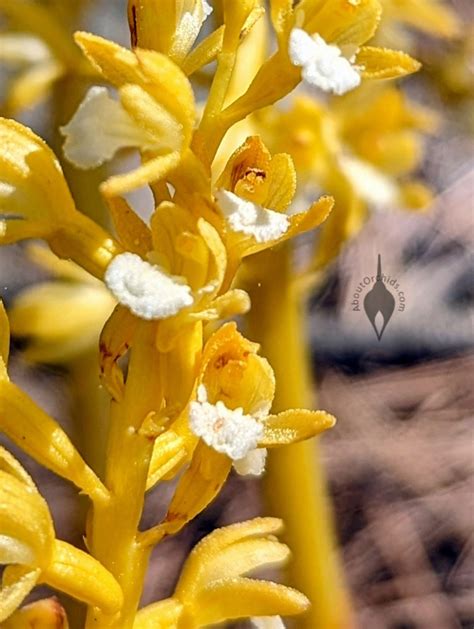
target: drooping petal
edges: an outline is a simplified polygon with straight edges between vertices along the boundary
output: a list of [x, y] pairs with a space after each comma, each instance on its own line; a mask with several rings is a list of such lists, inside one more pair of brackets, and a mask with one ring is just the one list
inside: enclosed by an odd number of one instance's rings
[[167, 430], [164, 434], [158, 437], [155, 442], [147, 479], [147, 490], [152, 487], [187, 458], [187, 452], [183, 438], [172, 430]]

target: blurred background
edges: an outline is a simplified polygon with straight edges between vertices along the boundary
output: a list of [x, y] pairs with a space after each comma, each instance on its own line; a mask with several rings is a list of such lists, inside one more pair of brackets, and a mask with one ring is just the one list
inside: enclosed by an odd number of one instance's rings
[[[412, 54], [424, 63], [422, 72], [402, 82], [409, 97], [441, 116], [438, 130], [426, 138], [426, 152], [417, 174], [435, 190], [434, 201], [426, 213], [376, 212], [332, 264], [325, 279], [312, 293], [308, 305], [308, 334], [317, 389], [317, 404], [337, 416], [337, 426], [322, 438], [323, 452], [334, 508], [334, 514], [346, 575], [361, 629], [470, 629], [474, 628], [473, 467], [474, 348], [473, 325], [474, 301], [473, 255], [474, 243], [474, 82], [474, 3], [470, 0], [453, 0], [444, 3], [456, 12], [463, 26], [460, 36], [442, 40], [415, 29], [406, 28]], [[259, 481], [233, 477], [215, 502], [181, 534], [159, 546], [152, 561], [143, 602], [168, 596], [172, 592], [182, 561], [194, 544], [213, 528], [264, 513]], [[84, 433], [84, 424], [76, 421], [83, 400], [72, 392], [82, 365], [79, 358], [69, 365], [32, 365], [25, 357], [29, 339], [14, 337], [10, 376], [52, 415], [61, 420], [79, 444]], [[353, 296], [364, 277], [376, 275], [377, 255], [381, 255], [384, 274], [396, 279], [405, 300], [403, 313], [396, 308], [379, 342], [362, 307], [354, 312]], [[70, 487], [29, 460], [24, 460], [52, 509], [59, 536], [81, 546], [85, 506]], [[8, 307], [24, 289], [50, 278], [48, 272], [34, 263], [22, 244], [0, 249], [0, 295]], [[127, 45], [126, 0], [93, 0], [81, 15], [81, 27]], [[58, 111], [58, 98], [54, 97], [16, 116], [54, 145], [59, 141], [51, 132], [51, 120], [67, 119], [67, 111]], [[144, 522], [154, 523], [161, 516], [172, 488], [164, 484], [149, 496]], [[13, 72], [10, 64], [2, 63], [0, 94], [6, 97]], [[399, 1], [416, 11], [419, 3]], [[75, 607], [72, 616], [79, 619], [80, 611]], [[24, 459], [10, 443], [6, 446]], [[82, 196], [79, 181], [75, 195]], [[144, 207], [148, 200], [137, 197]]]

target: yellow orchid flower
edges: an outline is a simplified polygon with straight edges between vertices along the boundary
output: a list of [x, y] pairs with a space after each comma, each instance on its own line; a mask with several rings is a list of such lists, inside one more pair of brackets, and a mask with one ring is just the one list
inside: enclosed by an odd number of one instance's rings
[[107, 196], [117, 196], [135, 188], [162, 179], [177, 166], [183, 153], [188, 149], [195, 120], [194, 98], [191, 86], [183, 72], [166, 55], [150, 50], [136, 49], [132, 52], [108, 40], [86, 33], [78, 32], [75, 38], [85, 55], [101, 75], [119, 91], [120, 102], [114, 100], [103, 86], [91, 88], [72, 120], [61, 131], [67, 137], [64, 148], [66, 156], [72, 163], [82, 168], [92, 168], [110, 160], [119, 149], [132, 147], [139, 148], [144, 159], [143, 165], [130, 173], [114, 177], [103, 183], [102, 190]]
[[233, 322], [224, 325], [209, 338], [204, 350], [195, 395], [185, 412], [189, 422], [187, 429], [195, 436], [183, 434], [179, 419], [171, 442], [175, 447], [167, 449], [164, 457], [160, 449], [164, 445], [170, 446], [170, 441], [157, 441], [155, 445], [155, 462], [151, 462], [150, 473], [156, 477], [158, 466], [163, 466], [178, 454], [175, 437], [181, 431], [181, 449], [194, 447], [190, 466], [179, 482], [163, 523], [143, 534], [145, 543], [179, 530], [194, 517], [216, 496], [233, 466], [239, 474], [261, 475], [265, 468], [266, 449], [286, 445], [310, 438], [334, 425], [335, 419], [323, 411], [289, 410], [276, 415], [269, 414], [275, 391], [273, 370], [265, 359], [257, 355], [258, 347], [239, 334]]
[[224, 218], [225, 241], [229, 257], [230, 278], [234, 277], [236, 269], [244, 257], [257, 253], [320, 225], [327, 217], [333, 206], [333, 198], [323, 197], [317, 201], [306, 211], [293, 214], [285, 213], [295, 194], [296, 186], [296, 174], [293, 162], [289, 154], [281, 153], [272, 156], [258, 136], [248, 137], [245, 143], [234, 152], [216, 184], [217, 189], [215, 196], [219, 210]]
[[304, 612], [309, 606], [309, 600], [297, 591], [282, 585], [246, 577], [248, 573], [265, 566], [280, 565], [288, 560], [290, 550], [275, 537], [282, 529], [282, 522], [274, 518], [258, 518], [219, 529], [205, 537], [193, 550], [186, 562], [172, 597], [144, 608], [138, 612], [133, 629], [192, 627], [205, 627], [229, 620], [252, 617], [264, 617], [280, 615], [286, 616]]
[[436, 127], [436, 117], [429, 111], [408, 101], [396, 88], [367, 86], [335, 100], [328, 106], [306, 96], [297, 96], [285, 111], [265, 111], [257, 119], [256, 127], [264, 134], [265, 139], [273, 150], [285, 150], [293, 157], [299, 177], [300, 194], [308, 194], [307, 185], [328, 190], [337, 200], [331, 215], [322, 227], [318, 248], [318, 266], [325, 264], [338, 252], [340, 246], [360, 229], [370, 208], [389, 208], [422, 209], [428, 205], [432, 197], [428, 187], [411, 177], [411, 172], [417, 168], [423, 156], [423, 133], [432, 132]]
[[289, 0], [274, 0], [271, 4], [272, 21], [278, 37], [279, 50], [261, 68], [247, 91], [222, 113], [227, 128], [253, 111], [272, 104], [290, 92], [302, 79], [311, 85], [330, 93], [342, 94], [358, 86], [362, 79], [382, 79], [399, 77], [417, 71], [421, 65], [405, 53], [363, 45], [376, 33], [382, 10], [379, 0], [323, 0], [303, 0], [294, 8]]
[[13, 613], [32, 589], [39, 583], [45, 583], [87, 603], [103, 608], [110, 612], [118, 611], [122, 601], [122, 593], [117, 583], [110, 573], [98, 562], [89, 555], [64, 542], [55, 539], [54, 528], [47, 505], [38, 492], [32, 480], [16, 460], [4, 449], [0, 447], [0, 563], [8, 566], [3, 573], [0, 594], [0, 621], [4, 621]]

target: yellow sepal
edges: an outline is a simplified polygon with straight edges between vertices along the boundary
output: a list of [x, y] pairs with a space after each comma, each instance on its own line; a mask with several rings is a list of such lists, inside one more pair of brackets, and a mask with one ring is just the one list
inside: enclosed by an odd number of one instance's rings
[[310, 604], [307, 598], [298, 591], [288, 587], [268, 581], [257, 580], [241, 577], [215, 581], [198, 593], [193, 610], [193, 619], [199, 627], [218, 623], [223, 621], [245, 617], [252, 617], [276, 615], [286, 616], [302, 613], [308, 609]]
[[147, 488], [148, 490], [187, 459], [187, 451], [184, 445], [184, 439], [179, 435], [170, 429], [156, 439], [154, 446], [149, 468], [147, 480]]
[[311, 438], [334, 426], [336, 421], [334, 417], [324, 411], [312, 411], [304, 409], [293, 409], [282, 412], [277, 415], [270, 415], [265, 419], [263, 439], [259, 442], [259, 446], [267, 448], [286, 445]]
[[108, 498], [108, 492], [94, 473], [86, 464], [66, 434], [56, 421], [51, 418], [14, 384], [8, 381], [0, 381], [0, 428], [12, 441], [38, 462], [64, 478], [72, 482], [92, 498], [100, 501]]
[[366, 79], [388, 79], [402, 77], [420, 70], [421, 64], [407, 54], [399, 51], [382, 48], [363, 46], [357, 54], [355, 63], [362, 68], [361, 73], [362, 77]]
[[221, 50], [224, 36], [224, 26], [221, 26], [204, 39], [198, 46], [187, 55], [182, 64], [182, 69], [188, 77], [215, 59]]
[[152, 242], [150, 230], [141, 218], [135, 213], [126, 200], [120, 197], [116, 197], [106, 199], [115, 230], [118, 239], [126, 250], [137, 254], [144, 257], [152, 248]]
[[[10, 584], [5, 582], [9, 568], [6, 568], [2, 580], [3, 582], [0, 591], [0, 622], [5, 621], [21, 604], [37, 583], [41, 573], [41, 569], [28, 569], [22, 568], [18, 579], [13, 580]], [[16, 623], [13, 629], [18, 629]]]
[[90, 555], [63, 541], [55, 540], [50, 563], [43, 573], [42, 581], [55, 588], [91, 606], [99, 608], [110, 615], [119, 611], [123, 602], [123, 596], [120, 586], [110, 572]]

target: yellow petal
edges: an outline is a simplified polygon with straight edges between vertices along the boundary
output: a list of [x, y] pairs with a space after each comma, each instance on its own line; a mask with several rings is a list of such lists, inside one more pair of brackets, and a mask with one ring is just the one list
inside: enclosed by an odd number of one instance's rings
[[11, 382], [0, 382], [0, 428], [11, 440], [37, 461], [57, 474], [72, 482], [90, 496], [98, 500], [107, 499], [108, 492], [94, 473], [86, 464], [58, 423], [50, 417], [30, 399], [27, 395]]
[[36, 487], [32, 479], [17, 460], [4, 448], [0, 446], [0, 469], [13, 476], [26, 485], [36, 491]]
[[133, 629], [176, 629], [183, 607], [181, 603], [174, 598], [169, 598], [141, 609], [137, 614], [133, 625]]
[[[20, 578], [12, 583], [7, 585], [3, 585], [0, 590], [0, 622], [5, 621], [20, 605], [36, 584], [41, 573], [40, 569], [29, 569], [24, 571]], [[17, 629], [17, 624], [14, 628]]]
[[120, 610], [123, 600], [121, 588], [111, 573], [90, 555], [60, 540], [55, 540], [51, 562], [42, 575], [42, 581], [55, 588], [91, 606], [101, 608], [106, 614], [113, 614]]
[[193, 91], [190, 82], [182, 70], [166, 56], [153, 51], [137, 49], [136, 54], [141, 68], [148, 81], [147, 85], [150, 92], [182, 125], [185, 144], [189, 143], [195, 122], [195, 104]]
[[162, 104], [158, 102], [139, 85], [127, 85], [119, 89], [121, 104], [133, 120], [144, 129], [147, 135], [153, 139], [153, 145], [150, 149], [155, 154], [165, 154], [174, 151], [181, 151], [185, 144], [189, 142], [189, 136], [183, 137], [183, 127], [179, 119], [172, 116]]
[[339, 45], [350, 44], [360, 46], [373, 36], [381, 19], [382, 8], [379, 0], [327, 0], [323, 3], [315, 3], [317, 10], [308, 12], [303, 26], [310, 34], [317, 33], [327, 42]]
[[281, 212], [285, 211], [291, 202], [296, 192], [296, 171], [291, 156], [284, 153], [277, 154], [272, 158], [268, 194], [264, 202], [264, 207]]
[[275, 386], [275, 380], [273, 372], [268, 362], [264, 358], [257, 355], [258, 346], [244, 338], [238, 331], [234, 323], [229, 323], [224, 325], [210, 337], [204, 349], [200, 372], [199, 381], [205, 385], [209, 401], [214, 404], [220, 399], [228, 408], [233, 409], [241, 407], [245, 413], [253, 414], [264, 410], [268, 411], [274, 396]]
[[[31, 562], [38, 566], [43, 567], [47, 565], [51, 553], [54, 536], [53, 523], [46, 503], [36, 490], [14, 476], [0, 469], [0, 535], [17, 540], [22, 544], [29, 547], [31, 554], [30, 558]], [[24, 554], [24, 549], [17, 548]]]
[[65, 219], [75, 215], [75, 207], [57, 158], [45, 143], [28, 128], [12, 120], [0, 119], [0, 142], [3, 148], [0, 157], [0, 243], [8, 244], [24, 238], [43, 237], [55, 231], [59, 223], [63, 223]]
[[180, 160], [180, 154], [176, 151], [163, 156], [159, 156], [151, 159], [136, 169], [129, 173], [112, 177], [103, 183], [100, 188], [102, 193], [107, 197], [120, 196], [151, 183], [162, 180], [176, 168]]
[[7, 620], [2, 624], [2, 629], [68, 629], [69, 626], [65, 610], [56, 598], [47, 598], [27, 605], [16, 612]]
[[293, 4], [292, 0], [271, 0], [270, 4], [271, 12], [271, 17], [272, 23], [278, 38], [282, 42], [289, 31], [293, 23]]
[[152, 249], [152, 245], [151, 232], [142, 219], [135, 213], [126, 200], [120, 197], [106, 199], [117, 236], [124, 248], [128, 251], [134, 252], [143, 257]]
[[388, 79], [401, 77], [418, 71], [422, 67], [420, 63], [408, 55], [402, 52], [394, 50], [364, 46], [360, 50], [357, 54], [355, 63], [363, 68], [361, 72], [362, 77], [368, 79]]
[[3, 365], [6, 366], [8, 363], [9, 354], [10, 336], [10, 326], [8, 318], [2, 301], [0, 299], [0, 361], [3, 361]]
[[164, 434], [159, 436], [155, 441], [152, 457], [150, 463], [147, 480], [147, 490], [152, 487], [172, 470], [186, 460], [187, 456], [187, 451], [185, 447], [183, 438], [172, 430], [167, 430]]
[[241, 32], [249, 19], [251, 18], [252, 13], [256, 13], [257, 18], [262, 14], [260, 4], [260, 0], [240, 0], [238, 3], [233, 0], [223, 0], [224, 18], [225, 26], [223, 46], [223, 51], [230, 52], [235, 51], [241, 36]]
[[275, 583], [244, 578], [234, 578], [232, 579], [223, 579], [211, 584], [200, 592], [193, 607], [193, 618], [198, 625], [205, 625], [217, 623], [227, 620], [257, 616], [281, 615], [286, 616], [301, 613], [307, 610], [309, 606], [309, 601], [304, 595], [293, 589]]
[[264, 424], [264, 436], [258, 446], [267, 448], [269, 447], [283, 446], [310, 438], [334, 426], [336, 420], [333, 416], [323, 411], [313, 411], [302, 409], [292, 409], [275, 415], [271, 415], [266, 418]]
[[186, 75], [189, 76], [215, 59], [222, 48], [224, 32], [224, 26], [221, 26], [204, 39], [198, 46], [187, 55], [182, 64], [182, 68]]

